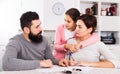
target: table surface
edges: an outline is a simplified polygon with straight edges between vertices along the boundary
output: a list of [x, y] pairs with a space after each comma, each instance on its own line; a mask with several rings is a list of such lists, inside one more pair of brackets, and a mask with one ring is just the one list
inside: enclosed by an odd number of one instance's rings
[[[110, 68], [95, 68], [91, 69], [91, 70], [87, 72], [83, 72], [81, 71], [80, 73], [76, 72], [72, 72], [72, 74], [120, 74], [120, 69]], [[1, 71], [0, 74], [66, 74], [61, 72], [45, 73], [42, 73], [38, 71], [35, 69], [36, 70], [32, 70], [20, 71]]]

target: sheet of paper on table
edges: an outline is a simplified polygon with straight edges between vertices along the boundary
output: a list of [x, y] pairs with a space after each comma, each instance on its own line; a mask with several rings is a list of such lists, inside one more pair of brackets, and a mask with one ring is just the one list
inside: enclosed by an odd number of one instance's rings
[[92, 69], [94, 68], [90, 67], [86, 67], [78, 66], [73, 66], [63, 67], [55, 65], [51, 68], [45, 68], [35, 69], [38, 71], [44, 73], [57, 72], [59, 72], [67, 70], [72, 71], [74, 69], [83, 69], [81, 70], [86, 72], [87, 70], [87, 72], [91, 70]]

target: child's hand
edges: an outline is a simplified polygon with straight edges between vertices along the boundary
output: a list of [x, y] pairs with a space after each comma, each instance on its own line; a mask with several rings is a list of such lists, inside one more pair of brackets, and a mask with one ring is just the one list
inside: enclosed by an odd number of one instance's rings
[[79, 48], [80, 50], [81, 45], [79, 44], [66, 44], [65, 47], [66, 50], [70, 50], [72, 53], [73, 51], [73, 53], [78, 51]]
[[80, 45], [78, 44], [72, 44], [70, 49], [69, 50], [74, 53], [75, 52], [76, 52], [80, 49]]

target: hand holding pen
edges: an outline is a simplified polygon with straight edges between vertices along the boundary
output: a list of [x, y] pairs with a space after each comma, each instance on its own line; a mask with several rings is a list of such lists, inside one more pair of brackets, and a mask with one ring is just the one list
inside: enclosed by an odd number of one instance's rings
[[72, 55], [73, 53], [70, 51], [68, 51], [69, 58], [68, 56], [69, 60], [69, 65], [71, 66], [75, 66], [76, 64], [76, 62]]

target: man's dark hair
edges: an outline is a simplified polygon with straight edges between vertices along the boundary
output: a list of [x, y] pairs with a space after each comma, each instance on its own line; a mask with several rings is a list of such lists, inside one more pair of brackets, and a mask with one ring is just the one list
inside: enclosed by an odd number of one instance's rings
[[29, 11], [27, 12], [22, 14], [21, 18], [20, 19], [20, 24], [23, 31], [24, 27], [26, 27], [30, 28], [32, 24], [32, 20], [36, 20], [39, 19], [39, 15], [35, 12]]

